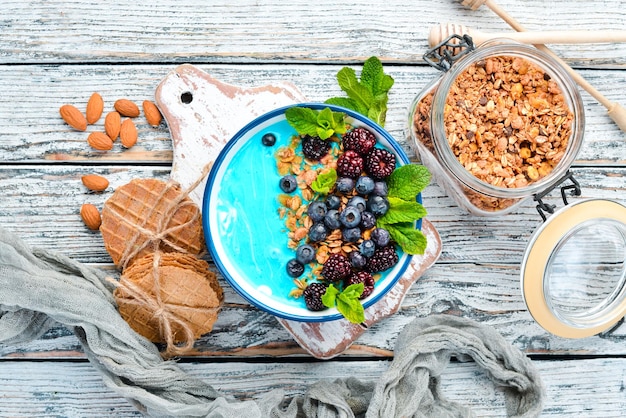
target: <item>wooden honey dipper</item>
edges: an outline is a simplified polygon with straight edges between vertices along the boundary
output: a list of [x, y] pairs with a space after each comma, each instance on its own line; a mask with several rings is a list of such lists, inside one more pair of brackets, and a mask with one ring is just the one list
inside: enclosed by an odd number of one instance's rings
[[542, 44], [549, 43], [566, 44], [589, 43], [626, 42], [626, 31], [614, 30], [582, 31], [543, 31], [523, 32], [501, 33], [489, 33], [477, 31], [462, 25], [451, 23], [447, 23], [432, 27], [430, 31], [428, 40], [430, 47], [435, 46], [453, 34], [462, 35], [471, 35], [475, 45], [479, 45], [484, 42], [496, 38], [507, 38], [521, 43], [530, 44]]
[[[617, 125], [622, 131], [626, 132], [626, 109], [619, 104], [612, 102], [597, 90], [547, 47], [542, 44], [533, 44], [536, 48], [551, 56], [562, 65], [575, 82], [585, 90], [608, 110], [608, 115]], [[507, 13], [492, 0], [458, 0], [465, 6], [473, 10], [477, 9], [484, 4], [514, 29], [518, 32], [526, 32], [525, 28], [511, 16]]]

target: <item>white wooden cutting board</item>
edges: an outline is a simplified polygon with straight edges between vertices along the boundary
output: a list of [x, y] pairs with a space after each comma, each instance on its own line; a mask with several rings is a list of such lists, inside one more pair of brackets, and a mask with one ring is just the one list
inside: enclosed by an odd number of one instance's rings
[[[178, 67], [169, 73], [156, 88], [155, 100], [168, 125], [173, 143], [173, 162], [171, 177], [186, 189], [195, 182], [206, 165], [215, 161], [224, 145], [242, 128], [256, 117], [282, 106], [307, 101], [303, 94], [291, 83], [282, 82], [256, 87], [240, 87], [221, 82], [193, 65], [186, 64]], [[323, 323], [304, 323], [279, 318], [278, 320], [302, 347], [317, 358], [328, 359], [345, 351], [367, 328], [342, 319]], [[382, 299], [367, 309], [365, 323], [367, 327], [396, 312], [409, 288], [437, 259], [441, 252], [441, 240], [435, 228], [428, 220], [424, 220], [422, 229], [429, 241], [424, 255], [413, 257], [411, 264], [396, 286]], [[206, 179], [189, 195], [201, 209]]]

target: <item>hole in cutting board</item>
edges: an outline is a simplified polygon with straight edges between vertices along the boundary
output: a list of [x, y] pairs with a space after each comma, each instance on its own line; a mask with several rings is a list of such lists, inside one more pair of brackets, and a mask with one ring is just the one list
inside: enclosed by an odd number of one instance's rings
[[190, 92], [185, 92], [181, 94], [181, 99], [182, 103], [187, 104], [191, 103], [193, 100], [193, 94]]

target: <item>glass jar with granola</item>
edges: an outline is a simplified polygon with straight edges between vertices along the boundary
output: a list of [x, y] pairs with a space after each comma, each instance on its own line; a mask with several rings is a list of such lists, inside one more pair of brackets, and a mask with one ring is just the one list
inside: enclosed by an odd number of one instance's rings
[[414, 100], [410, 109], [408, 133], [423, 164], [429, 168], [435, 179], [461, 207], [473, 214], [487, 216], [503, 214], [512, 211], [528, 198], [550, 188], [566, 175], [582, 144], [584, 125], [584, 112], [580, 93], [564, 68], [551, 57], [531, 46], [505, 40], [490, 41], [474, 49], [470, 39], [470, 48], [460, 57], [439, 68], [446, 72], [426, 86]]

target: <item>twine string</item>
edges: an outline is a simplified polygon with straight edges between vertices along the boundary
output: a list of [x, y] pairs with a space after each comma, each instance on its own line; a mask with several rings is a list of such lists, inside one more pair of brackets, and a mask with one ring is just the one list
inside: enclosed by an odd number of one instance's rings
[[[110, 278], [106, 279], [129, 295], [124, 302], [146, 307], [158, 321], [160, 334], [165, 339], [166, 349], [162, 355], [168, 357], [173, 355], [182, 354], [191, 350], [195, 341], [195, 335], [189, 323], [182, 317], [171, 309], [162, 299], [161, 280], [159, 269], [161, 261], [161, 244], [163, 243], [180, 253], [189, 254], [188, 250], [177, 245], [167, 238], [196, 221], [200, 215], [200, 211], [195, 211], [192, 217], [185, 222], [168, 228], [172, 215], [181, 208], [196, 204], [186, 197], [206, 178], [212, 166], [212, 162], [203, 167], [200, 175], [187, 189], [183, 190], [164, 208], [163, 213], [158, 219], [154, 231], [146, 227], [148, 220], [160, 205], [170, 189], [179, 185], [170, 179], [157, 197], [154, 204], [140, 222], [133, 222], [126, 219], [117, 211], [111, 211], [116, 218], [136, 231], [126, 244], [120, 262], [123, 273], [133, 258], [146, 248], [151, 247], [153, 253], [152, 272], [152, 284], [153, 292], [136, 285], [129, 280], [119, 281]], [[176, 310], [215, 312], [220, 308], [189, 307], [176, 304]], [[181, 343], [176, 343], [173, 327], [179, 328], [184, 336], [178, 339]], [[143, 237], [144, 241], [136, 246], [138, 240]]]

